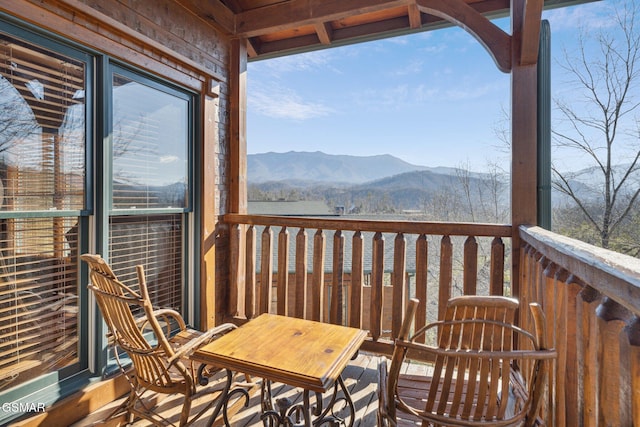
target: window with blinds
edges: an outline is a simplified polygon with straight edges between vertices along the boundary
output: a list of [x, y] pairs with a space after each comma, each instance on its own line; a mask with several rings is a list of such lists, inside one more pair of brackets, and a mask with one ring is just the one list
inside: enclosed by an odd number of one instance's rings
[[137, 281], [135, 266], [141, 263], [144, 267], [151, 299], [154, 306], [183, 311], [184, 274], [183, 265], [186, 260], [183, 253], [188, 204], [189, 165], [188, 158], [192, 134], [191, 113], [192, 95], [115, 65], [111, 67], [112, 97], [111, 121], [112, 125], [111, 152], [111, 210], [109, 233], [109, 262], [121, 281], [135, 288]]
[[47, 373], [79, 364], [78, 242], [80, 234], [78, 230], [79, 215], [85, 204], [85, 104], [86, 62], [59, 53], [0, 32], [0, 392]]
[[112, 185], [114, 209], [125, 209], [182, 208], [186, 207], [189, 127], [189, 98], [179, 92], [175, 92], [147, 81], [142, 82], [118, 73], [113, 73], [113, 80]]
[[178, 311], [182, 312], [183, 290], [183, 254], [182, 243], [184, 234], [181, 214], [176, 215], [138, 216], [130, 216], [110, 217], [109, 259], [112, 268], [121, 281], [134, 289], [138, 288], [135, 265], [143, 265], [151, 300], [155, 307], [172, 308]]

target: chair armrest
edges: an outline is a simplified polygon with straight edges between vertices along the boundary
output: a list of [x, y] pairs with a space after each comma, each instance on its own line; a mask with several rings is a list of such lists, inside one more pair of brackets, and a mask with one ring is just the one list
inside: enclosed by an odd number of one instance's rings
[[[158, 309], [153, 311], [153, 315], [156, 320], [164, 320], [167, 325], [166, 335], [168, 336], [171, 332], [170, 323], [168, 318], [175, 320], [179, 327], [181, 331], [185, 331], [187, 328], [186, 324], [181, 314], [175, 310], [166, 308]], [[136, 319], [136, 325], [141, 331], [147, 326], [148, 322], [148, 318], [145, 316]]]
[[169, 360], [170, 364], [179, 359], [183, 358], [187, 358], [196, 350], [209, 342], [217, 335], [223, 335], [238, 327], [231, 323], [225, 323], [208, 330], [179, 348]]

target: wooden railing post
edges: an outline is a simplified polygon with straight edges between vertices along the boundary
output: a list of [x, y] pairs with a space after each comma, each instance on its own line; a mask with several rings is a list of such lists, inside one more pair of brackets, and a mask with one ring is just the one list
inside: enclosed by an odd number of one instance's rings
[[284, 225], [278, 235], [278, 253], [277, 294], [277, 314], [287, 316], [288, 312], [289, 277], [289, 233], [287, 227]]
[[250, 225], [247, 230], [246, 235], [246, 261], [245, 284], [246, 289], [245, 294], [245, 314], [248, 319], [253, 318], [256, 312], [256, 234], [256, 230], [254, 226]]
[[311, 298], [311, 307], [310, 320], [322, 321], [324, 303], [324, 261], [326, 246], [324, 234], [322, 230], [318, 229], [314, 236], [313, 261], [312, 293]]
[[490, 295], [504, 295], [505, 253], [505, 246], [503, 240], [499, 237], [495, 237], [491, 244], [490, 282]]
[[402, 323], [405, 304], [406, 286], [405, 277], [406, 279], [406, 260], [406, 240], [403, 233], [397, 233], [394, 242], [394, 261], [392, 283], [393, 291], [392, 296], [392, 337], [397, 337], [399, 333]]
[[439, 306], [438, 317], [440, 319], [444, 319], [447, 302], [451, 297], [451, 292], [453, 272], [453, 248], [450, 236], [446, 235], [441, 238], [440, 269], [439, 292], [438, 308]]
[[239, 314], [239, 301], [241, 301], [241, 291], [240, 268], [242, 258], [239, 253], [241, 244], [243, 240], [241, 235], [242, 231], [242, 226], [235, 224], [230, 229], [230, 258], [233, 260], [230, 264], [230, 269], [229, 273], [230, 277], [229, 295], [228, 302], [228, 314], [231, 316], [235, 316]]
[[599, 426], [629, 426], [633, 425], [631, 418], [631, 403], [629, 399], [630, 390], [626, 387], [631, 386], [628, 381], [630, 369], [628, 356], [630, 352], [628, 337], [624, 332], [627, 324], [631, 319], [630, 313], [610, 298], [605, 298], [597, 310], [598, 324], [598, 331], [600, 338], [600, 348], [598, 354], [598, 363], [601, 368], [599, 375]]
[[630, 394], [632, 405], [632, 418], [636, 423], [633, 425], [637, 425], [640, 418], [640, 318], [636, 317], [627, 327], [626, 332], [630, 347], [630, 369], [629, 373], [631, 380], [631, 390]]
[[465, 295], [477, 295], [477, 277], [478, 267], [477, 269], [478, 245], [474, 236], [470, 236], [465, 240], [464, 247], [464, 259], [463, 282], [463, 291]]
[[377, 232], [374, 236], [372, 246], [372, 273], [371, 296], [370, 327], [371, 334], [374, 341], [378, 340], [382, 333], [383, 300], [384, 256], [384, 237], [381, 232]]
[[582, 322], [581, 339], [582, 356], [581, 358], [583, 369], [583, 387], [581, 391], [584, 408], [583, 417], [583, 425], [586, 427], [596, 427], [598, 424], [598, 399], [599, 387], [598, 378], [599, 374], [598, 357], [598, 350], [599, 342], [595, 312], [600, 300], [600, 294], [594, 289], [588, 286], [580, 292], [578, 308], [580, 312], [580, 318], [577, 320]]
[[566, 359], [565, 394], [566, 398], [565, 411], [565, 419], [574, 422], [574, 420], [579, 420], [583, 410], [583, 403], [579, 391], [582, 387], [582, 353], [581, 349], [582, 343], [580, 339], [581, 329], [581, 325], [578, 307], [579, 296], [584, 286], [575, 275], [570, 275], [567, 279], [567, 306], [566, 317], [567, 321], [566, 340]]
[[300, 228], [296, 236], [296, 256], [295, 260], [296, 264], [296, 269], [294, 312], [294, 316], [300, 318], [307, 318], [307, 275], [308, 271], [307, 250], [307, 234], [305, 228]]
[[260, 313], [269, 313], [272, 300], [271, 292], [273, 272], [273, 263], [272, 259], [273, 251], [273, 244], [272, 231], [270, 227], [265, 227], [265, 228], [262, 234], [261, 247], [261, 278], [259, 300], [260, 298]]
[[[427, 297], [428, 258], [428, 242], [425, 235], [421, 233], [416, 242], [416, 254], [415, 297], [419, 302], [416, 313], [415, 324], [415, 328], [419, 329], [427, 324], [427, 306], [428, 302]], [[425, 336], [423, 334], [418, 337], [418, 341], [424, 343], [425, 341]]]
[[360, 231], [356, 231], [352, 238], [352, 268], [350, 290], [349, 317], [349, 326], [358, 328], [362, 328], [362, 312], [364, 269], [364, 240]]
[[344, 255], [345, 239], [341, 230], [337, 230], [334, 235], [333, 242], [333, 270], [331, 295], [330, 318], [331, 323], [342, 325], [343, 323], [344, 295], [343, 297], [344, 273]]

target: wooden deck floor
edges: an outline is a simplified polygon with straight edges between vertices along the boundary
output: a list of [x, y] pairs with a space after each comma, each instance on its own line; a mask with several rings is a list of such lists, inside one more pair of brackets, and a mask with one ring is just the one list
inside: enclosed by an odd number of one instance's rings
[[[343, 373], [343, 378], [355, 404], [356, 412], [354, 427], [370, 427], [376, 425], [377, 402], [378, 365], [380, 358], [376, 355], [362, 353], [349, 364]], [[256, 386], [247, 408], [241, 408], [231, 420], [231, 426], [236, 427], [262, 426], [259, 413], [260, 405], [259, 387]], [[97, 411], [80, 422], [76, 423], [72, 427], [103, 426], [115, 426], [119, 423], [105, 423], [101, 421], [122, 401], [120, 400]], [[176, 423], [179, 418], [177, 399], [167, 398], [159, 404], [163, 415], [171, 421]], [[300, 390], [281, 384], [274, 384], [273, 391], [277, 397], [287, 397], [298, 402], [301, 398]], [[202, 397], [194, 402], [192, 413], [196, 412], [198, 407], [207, 403]], [[196, 426], [205, 426], [208, 421], [205, 417], [192, 425]], [[138, 421], [133, 426], [138, 427], [147, 426], [148, 422]], [[221, 420], [217, 420], [215, 425], [222, 425]], [[209, 410], [207, 416], [211, 414]]]

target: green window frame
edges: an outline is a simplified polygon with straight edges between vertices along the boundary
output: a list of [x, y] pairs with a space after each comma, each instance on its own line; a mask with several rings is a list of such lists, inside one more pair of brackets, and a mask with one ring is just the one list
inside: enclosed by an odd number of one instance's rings
[[[90, 251], [103, 254], [123, 282], [135, 284], [134, 266], [143, 263], [154, 302], [159, 306], [177, 309], [193, 325], [199, 320], [196, 286], [199, 276], [199, 264], [192, 256], [198, 253], [198, 201], [193, 198], [200, 168], [193, 159], [197, 156], [199, 94], [114, 60], [107, 56], [22, 23], [0, 13], [0, 36], [18, 39], [39, 49], [41, 57], [68, 57], [84, 67], [84, 87], [67, 89], [67, 99], [82, 98], [82, 109], [73, 106], [74, 114], [66, 114], [68, 121], [82, 119], [83, 136], [73, 135], [81, 145], [65, 146], [69, 153], [81, 154], [83, 166], [71, 163], [57, 167], [48, 175], [31, 173], [16, 173], [15, 185], [4, 192], [17, 200], [10, 209], [0, 207], [0, 250], [25, 245], [66, 260], [64, 265], [53, 265], [14, 256], [0, 272], [0, 279], [14, 275], [18, 283], [29, 283], [31, 276], [18, 277], [21, 269], [26, 269], [38, 281], [43, 277], [73, 288], [75, 297], [66, 300], [67, 288], [59, 296], [43, 293], [50, 300], [76, 312], [77, 349], [73, 362], [12, 387], [0, 389], [0, 401], [42, 404], [48, 405], [109, 374], [112, 363], [102, 319], [88, 292], [86, 267], [79, 262], [79, 254]], [[14, 420], [23, 414], [0, 412], [0, 424]], [[39, 160], [42, 165], [56, 154], [56, 149], [43, 150]], [[35, 99], [39, 90], [51, 91], [42, 77], [32, 91]], [[78, 185], [77, 179], [57, 179], [71, 176], [71, 171], [81, 171], [82, 183]], [[10, 58], [0, 70], [7, 72], [13, 67]], [[39, 307], [25, 296], [23, 306]], [[33, 178], [37, 176], [46, 184], [34, 186]], [[55, 191], [43, 191], [49, 182]], [[0, 170], [0, 178], [6, 181], [7, 173]], [[0, 115], [4, 95], [0, 89]], [[22, 85], [34, 79], [23, 79]]]

